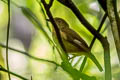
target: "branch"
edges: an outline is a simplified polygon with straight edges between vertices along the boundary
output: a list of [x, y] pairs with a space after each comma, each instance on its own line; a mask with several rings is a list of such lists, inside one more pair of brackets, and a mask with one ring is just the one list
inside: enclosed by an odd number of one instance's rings
[[0, 71], [6, 72], [15, 76], [23, 80], [29, 80], [17, 74], [7, 70], [0, 65]]

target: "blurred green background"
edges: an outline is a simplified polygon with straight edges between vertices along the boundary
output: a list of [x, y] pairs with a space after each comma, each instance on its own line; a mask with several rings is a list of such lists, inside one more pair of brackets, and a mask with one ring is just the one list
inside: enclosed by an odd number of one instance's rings
[[[28, 53], [39, 58], [50, 60], [54, 61], [60, 64], [61, 60], [59, 55], [55, 49], [53, 49], [53, 46], [46, 37], [43, 33], [44, 32], [37, 27], [39, 25], [32, 24], [35, 22], [31, 22], [23, 13], [21, 9], [17, 6], [14, 4], [25, 7], [29, 8], [35, 15], [38, 19], [41, 25], [45, 31], [49, 36], [52, 40], [52, 34], [48, 27], [47, 26], [46, 22], [45, 17], [42, 10], [43, 9], [36, 0], [11, 0], [11, 24], [10, 31], [9, 46], [22, 51], [28, 51]], [[59, 67], [56, 70], [56, 66], [50, 63], [44, 62], [36, 61], [24, 55], [14, 51], [9, 50], [9, 61], [10, 71], [14, 72], [27, 78], [30, 79], [32, 75], [33, 80], [72, 80], [72, 78], [64, 71]], [[56, 0], [55, 0], [51, 9], [51, 11], [54, 17], [58, 17], [62, 18], [68, 22], [71, 28], [77, 32], [87, 43], [89, 46], [91, 42], [93, 37], [91, 33], [83, 26], [72, 12], [72, 11], [61, 4]], [[93, 25], [95, 29], [97, 29], [104, 13], [97, 1], [98, 0], [73, 0], [73, 1], [87, 20]], [[112, 68], [113, 80], [120, 80], [120, 69], [115, 47], [113, 37], [111, 32], [109, 20], [107, 19], [101, 31], [101, 35], [102, 34], [108, 38], [110, 44], [111, 58]], [[8, 19], [7, 4], [2, 1], [0, 1], [0, 43], [5, 44], [6, 42], [6, 37], [7, 25]], [[93, 63], [89, 58], [88, 61], [83, 71], [85, 73], [91, 76], [96, 76], [97, 80], [104, 80], [104, 72], [99, 72], [95, 65]], [[103, 52], [103, 50], [102, 46], [98, 40], [97, 39], [92, 49], [92, 51], [104, 68]], [[0, 65], [6, 67], [5, 54], [5, 49], [1, 47], [0, 48]], [[4, 72], [0, 72], [0, 80], [7, 80], [7, 76]], [[79, 69], [83, 59], [83, 56], [81, 56], [81, 61], [74, 67], [78, 69]], [[72, 63], [73, 66], [77, 61], [79, 57], [76, 57]], [[14, 76], [12, 76], [12, 80], [20, 80], [20, 79]], [[50, 24], [49, 22], [50, 30], [52, 27], [51, 22]], [[120, 0], [118, 0], [118, 5], [119, 5]], [[118, 6], [118, 10], [120, 10], [119, 6]], [[50, 0], [45, 0], [48, 1]]]

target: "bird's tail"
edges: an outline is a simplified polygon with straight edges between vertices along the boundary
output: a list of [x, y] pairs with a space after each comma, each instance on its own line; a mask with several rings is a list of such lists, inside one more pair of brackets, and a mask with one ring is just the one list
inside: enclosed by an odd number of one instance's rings
[[95, 64], [98, 68], [100, 72], [101, 71], [102, 73], [103, 69], [102, 67], [96, 58], [93, 54], [90, 54], [89, 57]]

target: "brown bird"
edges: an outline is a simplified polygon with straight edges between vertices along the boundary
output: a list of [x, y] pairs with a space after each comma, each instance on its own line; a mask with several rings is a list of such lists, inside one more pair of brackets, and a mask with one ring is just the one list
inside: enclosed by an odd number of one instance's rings
[[[68, 23], [64, 20], [60, 18], [56, 18], [58, 17], [54, 18], [55, 21], [60, 31], [60, 34], [64, 45], [67, 53], [72, 54], [76, 56], [79, 56], [84, 55], [90, 58], [96, 65], [100, 71], [104, 71], [103, 70], [101, 66], [93, 54], [91, 53], [89, 48], [85, 41], [81, 38], [79, 34], [78, 34], [73, 30], [70, 28], [69, 27]], [[53, 28], [52, 32], [54, 40], [58, 39], [57, 38], [55, 30]]]

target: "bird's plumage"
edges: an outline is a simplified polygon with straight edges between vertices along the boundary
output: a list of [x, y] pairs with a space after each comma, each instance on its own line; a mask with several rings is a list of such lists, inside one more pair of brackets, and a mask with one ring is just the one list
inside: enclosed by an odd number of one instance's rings
[[[72, 54], [76, 56], [84, 55], [90, 58], [96, 65], [101, 72], [103, 70], [101, 66], [93, 54], [91, 54], [91, 53], [88, 46], [85, 41], [81, 38], [79, 34], [76, 33], [78, 32], [73, 31], [75, 30], [70, 29], [68, 24], [67, 23], [67, 22], [60, 18], [54, 18], [55, 21], [60, 31], [60, 34], [64, 45], [67, 52], [68, 53]], [[57, 38], [56, 35], [54, 28], [52, 34], [53, 34], [53, 38], [56, 39]]]
[[[88, 46], [84, 40], [80, 37], [81, 36], [77, 34], [79, 33], [77, 33], [71, 29], [70, 30], [68, 23], [67, 25], [67, 21], [66, 23], [63, 19], [59, 18], [55, 18], [55, 22], [56, 22], [58, 27], [60, 31], [60, 33], [62, 36], [61, 35], [62, 39], [62, 40], [68, 53], [77, 52], [89, 52], [89, 50]], [[53, 35], [57, 36], [56, 35], [55, 31], [54, 30]]]

